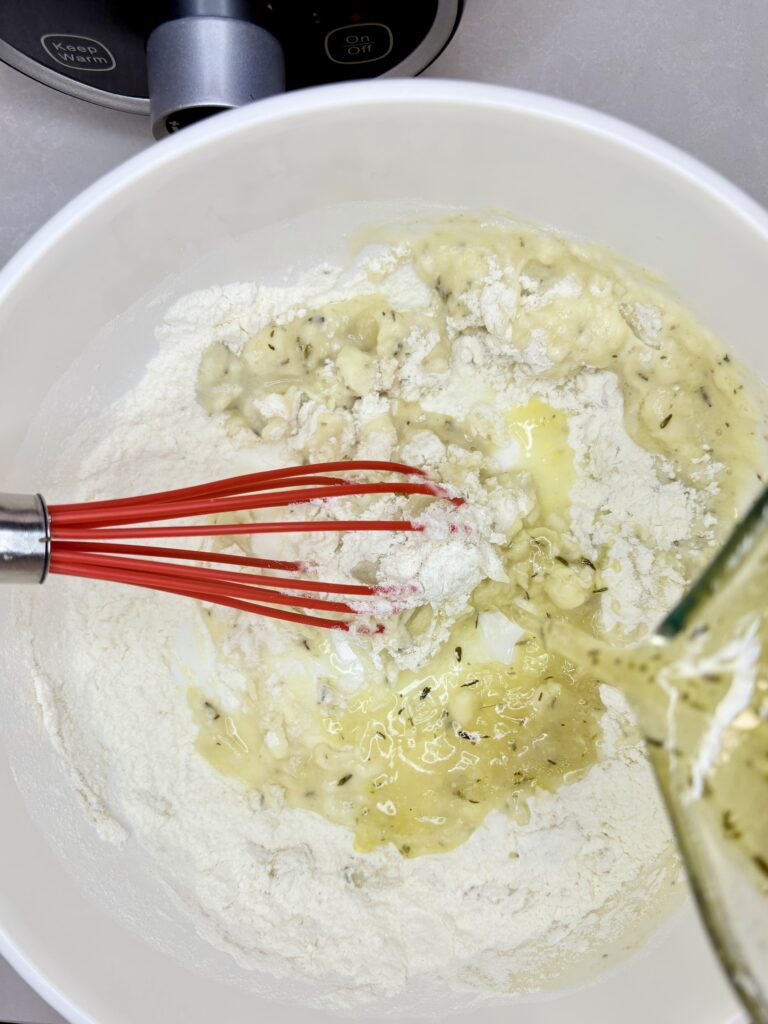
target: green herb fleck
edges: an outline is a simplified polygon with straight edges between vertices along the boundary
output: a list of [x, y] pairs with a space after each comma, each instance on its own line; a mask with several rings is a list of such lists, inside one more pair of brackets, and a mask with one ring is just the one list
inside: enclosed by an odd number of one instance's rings
[[722, 824], [723, 830], [728, 837], [735, 840], [740, 839], [742, 834], [735, 822], [731, 810], [726, 810], [722, 816]]
[[212, 713], [213, 722], [217, 720], [221, 717], [220, 713], [214, 705], [210, 702], [206, 700], [203, 705]]

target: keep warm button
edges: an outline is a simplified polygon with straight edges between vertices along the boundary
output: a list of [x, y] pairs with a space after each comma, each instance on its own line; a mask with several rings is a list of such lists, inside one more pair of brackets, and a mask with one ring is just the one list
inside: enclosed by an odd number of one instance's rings
[[325, 47], [327, 55], [332, 61], [342, 64], [353, 64], [377, 61], [389, 55], [393, 47], [393, 35], [388, 26], [381, 23], [358, 23], [338, 28], [328, 33], [325, 39]]

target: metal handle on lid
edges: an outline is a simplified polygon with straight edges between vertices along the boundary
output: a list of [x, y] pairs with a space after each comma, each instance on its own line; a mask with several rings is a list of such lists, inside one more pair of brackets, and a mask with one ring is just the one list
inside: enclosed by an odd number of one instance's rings
[[27, 495], [0, 493], [0, 583], [42, 583], [47, 575], [50, 557], [50, 537], [48, 513], [44, 499], [39, 494]]

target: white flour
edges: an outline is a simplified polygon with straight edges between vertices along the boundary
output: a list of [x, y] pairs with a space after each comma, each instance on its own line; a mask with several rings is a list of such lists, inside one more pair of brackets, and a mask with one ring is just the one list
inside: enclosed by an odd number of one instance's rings
[[665, 460], [655, 457], [633, 442], [625, 430], [623, 420], [624, 405], [618, 380], [610, 373], [589, 373], [563, 390], [562, 406], [570, 411], [569, 438], [575, 457], [577, 476], [571, 491], [571, 528], [586, 554], [595, 558], [602, 545], [609, 548], [609, 566], [602, 575], [609, 588], [601, 603], [604, 628], [620, 627], [626, 631], [657, 624], [680, 596], [685, 583], [680, 571], [670, 566], [661, 567], [657, 553], [669, 551], [675, 543], [688, 539], [695, 516], [700, 512], [700, 498], [678, 480], [661, 481], [660, 476], [671, 468]]
[[[307, 811], [264, 811], [259, 797], [216, 773], [193, 749], [196, 729], [186, 703], [184, 683], [169, 668], [199, 611], [177, 598], [76, 581], [53, 581], [78, 597], [66, 603], [55, 646], [35, 645], [35, 670], [43, 713], [103, 837], [117, 842], [131, 833], [155, 860], [157, 871], [187, 909], [199, 931], [242, 963], [287, 978], [303, 976], [322, 982], [324, 1004], [347, 1006], [401, 990], [409, 979], [422, 974], [458, 989], [500, 992], [537, 986], [564, 961], [596, 947], [608, 949], [670, 878], [669, 835], [651, 775], [620, 700], [605, 688], [604, 759], [580, 781], [536, 799], [524, 825], [494, 812], [466, 843], [449, 853], [406, 860], [391, 846], [363, 856], [354, 852], [350, 833]], [[48, 497], [88, 498], [180, 485], [293, 461], [288, 441], [267, 446], [240, 436], [234, 444], [220, 421], [204, 413], [194, 398], [199, 353], [215, 339], [234, 345], [271, 319], [319, 302], [335, 275], [321, 270], [299, 288], [283, 290], [240, 285], [197, 293], [175, 307], [160, 333], [162, 347], [142, 383], [101, 421], [86, 424], [72, 443], [86, 453], [74, 495], [71, 478], [51, 487]], [[652, 588], [653, 549], [687, 535], [694, 510], [692, 496], [680, 483], [659, 483], [657, 462], [629, 439], [623, 429], [621, 396], [612, 373], [586, 371], [570, 385], [531, 383], [545, 356], [540, 339], [531, 338], [516, 383], [503, 393], [506, 407], [536, 394], [571, 413], [571, 438], [580, 477], [573, 492], [574, 532], [586, 555], [607, 543], [615, 555], [617, 605], [602, 605], [607, 624], [651, 624], [683, 581], [673, 574], [657, 589]], [[485, 576], [504, 579], [496, 547], [515, 530], [531, 496], [525, 491], [505, 498], [475, 477], [468, 507], [457, 518], [468, 526], [470, 540], [445, 531], [445, 515], [432, 507], [428, 537], [354, 534], [311, 544], [324, 573], [353, 574], [361, 561], [378, 560], [381, 576], [396, 584], [417, 578], [423, 594], [446, 607], [446, 622], [459, 613], [474, 585]], [[398, 392], [439, 412], [483, 404], [497, 378], [498, 350], [518, 294], [491, 275], [454, 338], [454, 359], [448, 370], [427, 374], [419, 367], [434, 342], [427, 334], [415, 337], [398, 377]], [[407, 458], [438, 471], [457, 455], [426, 430], [413, 439]], [[235, 699], [239, 680], [216, 675], [210, 641], [198, 653], [206, 683], [222, 700]], [[400, 303], [429, 303], [407, 270], [396, 269], [389, 291]], [[371, 514], [389, 514], [399, 500], [386, 498]], [[472, 335], [473, 316], [497, 335]], [[44, 621], [46, 602], [38, 602], [32, 614]], [[351, 274], [352, 289], [370, 287]], [[378, 412], [372, 400], [361, 420]]]

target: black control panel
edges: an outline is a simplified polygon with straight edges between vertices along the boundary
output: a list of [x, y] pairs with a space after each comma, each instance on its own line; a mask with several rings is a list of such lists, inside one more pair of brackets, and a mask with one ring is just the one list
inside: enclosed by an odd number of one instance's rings
[[[109, 96], [143, 100], [148, 96], [145, 51], [147, 38], [156, 26], [168, 20], [192, 14], [242, 17], [264, 27], [279, 40], [284, 50], [287, 89], [379, 76], [397, 67], [429, 39], [419, 66], [407, 70], [416, 74], [435, 58], [447, 42], [458, 20], [460, 4], [457, 0], [362, 0], [358, 3], [341, 0], [197, 0], [182, 2], [131, 3], [121, 0], [4, 0], [0, 4], [0, 57], [29, 74], [66, 91], [78, 92], [75, 82], [90, 88], [81, 91], [82, 97], [111, 105]], [[435, 27], [439, 12], [455, 11], [449, 23], [436, 36]], [[89, 94], [97, 89], [104, 98]]]

